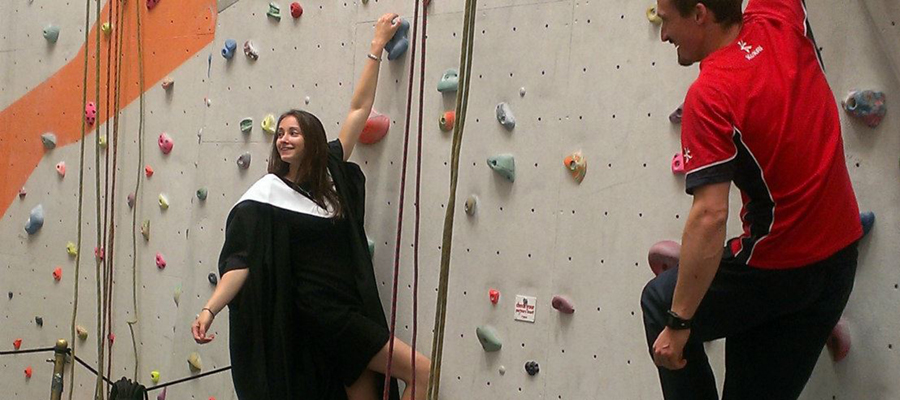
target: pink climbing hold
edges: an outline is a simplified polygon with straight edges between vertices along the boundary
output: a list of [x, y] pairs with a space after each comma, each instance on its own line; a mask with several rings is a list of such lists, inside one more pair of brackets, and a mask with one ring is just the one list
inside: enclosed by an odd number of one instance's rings
[[145, 174], [147, 178], [149, 178], [153, 175], [154, 171], [152, 167], [150, 165], [146, 165], [145, 168]]
[[105, 251], [104, 249], [99, 247], [95, 247], [94, 252], [96, 258], [102, 261], [105, 257]]
[[651, 269], [656, 276], [663, 272], [678, 265], [680, 254], [680, 244], [677, 242], [669, 240], [665, 240], [656, 243], [649, 249], [648, 260]]
[[64, 177], [66, 173], [66, 166], [65, 162], [60, 162], [55, 167], [60, 177]]
[[552, 299], [551, 303], [552, 307], [562, 313], [567, 314], [572, 314], [576, 311], [574, 305], [570, 299], [564, 296], [559, 295], [555, 295]]
[[492, 304], [498, 304], [500, 296], [500, 292], [498, 290], [494, 289], [490, 289], [489, 292], [489, 298]]
[[113, 333], [109, 333], [108, 338], [110, 345], [112, 345], [114, 343], [115, 339], [115, 335]]
[[303, 10], [301, 6], [298, 2], [292, 2], [290, 6], [290, 11], [293, 18], [298, 18], [303, 15]]
[[167, 388], [163, 388], [163, 391], [157, 396], [157, 400], [166, 400], [167, 392]]
[[16, 350], [19, 350], [21, 346], [22, 342], [22, 339], [19, 338], [14, 340], [13, 345]]
[[23, 187], [19, 190], [18, 195], [20, 198], [24, 198], [26, 196], [27, 192], [25, 188]]
[[151, 10], [156, 7], [160, 0], [146, 0], [146, 6], [148, 10]]
[[833, 329], [826, 343], [827, 346], [832, 357], [835, 362], [840, 362], [848, 355], [851, 345], [851, 339], [846, 320], [842, 316]]
[[58, 268], [55, 268], [52, 274], [54, 279], [57, 281], [60, 281], [62, 276], [62, 271], [61, 267], [56, 267]]
[[685, 174], [684, 163], [684, 158], [683, 153], [679, 152], [674, 155], [672, 162], [672, 172], [675, 174]]
[[385, 137], [389, 130], [390, 124], [390, 120], [388, 116], [379, 113], [373, 109], [372, 110], [359, 139], [360, 142], [366, 144], [373, 144], [378, 142]]
[[97, 109], [95, 104], [92, 102], [88, 102], [85, 108], [85, 118], [88, 125], [93, 126], [96, 120]]
[[163, 269], [165, 268], [167, 264], [162, 254], [158, 252], [156, 255], [156, 264], [159, 269]]
[[165, 131], [159, 135], [158, 144], [163, 154], [169, 154], [172, 150], [174, 145], [173, 141], [169, 135]]

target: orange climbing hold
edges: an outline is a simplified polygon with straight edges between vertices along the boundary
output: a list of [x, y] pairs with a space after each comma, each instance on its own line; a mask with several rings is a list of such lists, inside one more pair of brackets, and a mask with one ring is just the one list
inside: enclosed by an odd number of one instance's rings
[[145, 174], [147, 178], [149, 178], [154, 174], [154, 170], [153, 169], [150, 165], [146, 165], [145, 168]]
[[56, 281], [61, 281], [62, 271], [61, 267], [57, 267], [52, 273], [53, 277]]
[[28, 366], [30, 367], [26, 367], [24, 371], [26, 378], [29, 379], [32, 377], [33, 372], [32, 367]]

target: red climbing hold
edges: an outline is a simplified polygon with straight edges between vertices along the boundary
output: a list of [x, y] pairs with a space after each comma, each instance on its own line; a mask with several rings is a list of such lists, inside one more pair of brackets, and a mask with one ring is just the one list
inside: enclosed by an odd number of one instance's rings
[[651, 269], [655, 275], [657, 275], [671, 268], [675, 267], [678, 263], [680, 255], [680, 244], [674, 241], [668, 240], [657, 242], [649, 250], [648, 260]]
[[491, 303], [496, 304], [499, 302], [500, 294], [499, 290], [494, 289], [490, 289], [489, 292], [489, 298], [491, 302]]
[[366, 144], [373, 144], [378, 142], [383, 139], [386, 134], [388, 133], [390, 125], [390, 120], [388, 116], [379, 113], [373, 109], [372, 110], [359, 139], [360, 142]]
[[19, 350], [21, 346], [22, 341], [23, 340], [19, 338], [14, 340], [13, 345], [16, 350]]
[[26, 378], [30, 379], [32, 376], [33, 372], [32, 367], [28, 366], [30, 367], [26, 367], [24, 371]]
[[150, 178], [153, 174], [154, 173], [153, 169], [150, 165], [146, 165], [145, 168], [145, 173], [147, 178]]
[[557, 295], [552, 298], [551, 303], [552, 307], [562, 313], [567, 314], [572, 314], [576, 311], [574, 305], [571, 300], [563, 296]]
[[62, 271], [61, 267], [57, 267], [52, 273], [53, 277], [56, 281], [61, 281]]
[[836, 324], [827, 340], [826, 344], [832, 357], [835, 362], [840, 362], [848, 355], [851, 345], [851, 340], [849, 330], [845, 319], [841, 317], [837, 324]]
[[105, 252], [103, 248], [95, 247], [94, 253], [96, 258], [102, 261], [105, 257]]
[[19, 190], [18, 194], [20, 198], [24, 198], [26, 196], [27, 192], [25, 188], [23, 187]]
[[111, 346], [114, 343], [115, 339], [115, 335], [112, 333], [111, 332], [108, 336], [108, 339]]
[[303, 10], [301, 6], [298, 2], [292, 2], [290, 6], [290, 11], [293, 18], [298, 18], [303, 15]]
[[146, 6], [148, 10], [152, 10], [158, 4], [160, 0], [147, 0], [146, 2]]

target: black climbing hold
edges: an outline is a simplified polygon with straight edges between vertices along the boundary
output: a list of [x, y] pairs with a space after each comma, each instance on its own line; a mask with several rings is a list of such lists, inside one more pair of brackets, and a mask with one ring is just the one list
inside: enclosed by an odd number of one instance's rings
[[211, 285], [217, 285], [218, 281], [218, 279], [217, 275], [213, 272], [212, 272], [208, 274], [208, 279]]
[[11, 301], [12, 300], [14, 295], [13, 292], [9, 291], [11, 292], [8, 292], [8, 297]]
[[875, 221], [875, 214], [872, 212], [864, 212], [860, 214], [860, 218], [863, 229], [863, 235], [864, 237], [868, 235], [874, 225]]
[[539, 364], [535, 361], [527, 361], [525, 365], [525, 369], [527, 373], [531, 376], [533, 376], [539, 373], [540, 369]]
[[43, 321], [42, 317], [38, 316], [36, 316], [35, 319], [36, 324], [40, 327], [44, 326], [43, 325]]

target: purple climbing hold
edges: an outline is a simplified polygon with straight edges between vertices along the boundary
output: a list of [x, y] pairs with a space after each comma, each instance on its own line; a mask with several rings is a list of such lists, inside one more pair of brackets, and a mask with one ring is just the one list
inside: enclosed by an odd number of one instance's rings
[[31, 210], [29, 218], [25, 226], [25, 230], [29, 235], [33, 235], [39, 230], [40, 230], [44, 223], [44, 217], [42, 205], [39, 204]]
[[874, 212], [864, 212], [860, 214], [860, 218], [863, 230], [863, 237], [867, 236], [870, 232], [874, 225], [876, 219]]
[[669, 119], [671, 123], [676, 124], [680, 124], [682, 120], [683, 112], [683, 104], [682, 104], [678, 106], [678, 108], [669, 115]]
[[527, 373], [531, 376], [533, 376], [539, 373], [540, 369], [539, 364], [535, 361], [530, 361], [526, 362], [524, 367]]
[[574, 305], [570, 299], [564, 296], [559, 295], [555, 295], [552, 299], [551, 303], [552, 307], [562, 313], [567, 314], [572, 314], [576, 311]]
[[874, 128], [878, 126], [886, 114], [885, 97], [884, 93], [870, 90], [861, 91], [855, 90], [850, 92], [846, 98], [842, 101], [842, 106], [848, 114], [863, 121], [870, 127]]
[[663, 272], [678, 265], [680, 254], [680, 244], [674, 241], [669, 240], [666, 240], [655, 243], [649, 250], [648, 260], [651, 269], [656, 276]]
[[237, 164], [241, 169], [245, 169], [249, 168], [251, 161], [251, 153], [247, 152], [246, 152], [239, 156], [239, 157], [236, 162]]
[[163, 388], [163, 391], [157, 396], [157, 400], [166, 400], [167, 392], [167, 388]]
[[127, 196], [127, 203], [129, 207], [129, 208], [133, 208], [135, 203], [135, 194], [133, 193], [129, 193]]

